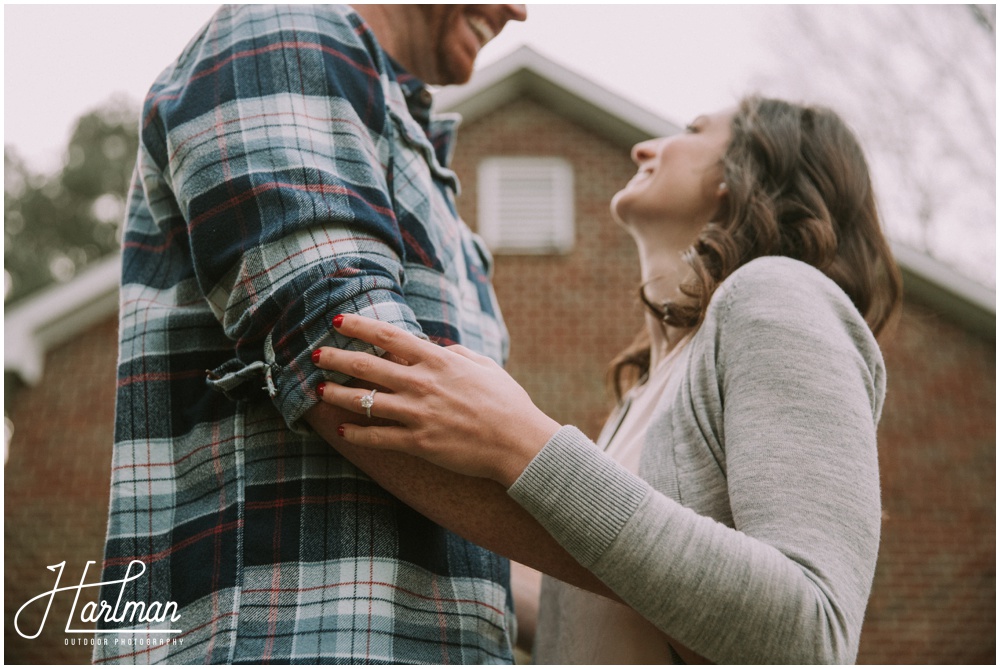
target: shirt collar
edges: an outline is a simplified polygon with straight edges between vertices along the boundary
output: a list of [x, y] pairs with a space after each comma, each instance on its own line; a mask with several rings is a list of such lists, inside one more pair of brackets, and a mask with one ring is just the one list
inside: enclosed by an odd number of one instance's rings
[[422, 128], [433, 147], [441, 165], [447, 167], [450, 163], [453, 153], [458, 121], [457, 115], [432, 115], [433, 94], [430, 89], [422, 80], [408, 72], [401, 64], [386, 53], [388, 59], [397, 83], [404, 96], [409, 112]]
[[426, 129], [430, 123], [433, 95], [427, 86], [422, 80], [408, 72], [401, 64], [386, 53], [386, 55], [393, 69], [396, 80], [402, 91], [411, 115]]

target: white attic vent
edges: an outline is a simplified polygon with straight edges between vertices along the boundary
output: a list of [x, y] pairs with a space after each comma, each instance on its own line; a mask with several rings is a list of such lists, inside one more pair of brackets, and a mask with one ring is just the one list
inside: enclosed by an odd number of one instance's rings
[[479, 232], [492, 251], [530, 254], [565, 253], [570, 251], [574, 242], [573, 170], [568, 162], [560, 158], [540, 157], [495, 157], [483, 160], [478, 167], [478, 218]]

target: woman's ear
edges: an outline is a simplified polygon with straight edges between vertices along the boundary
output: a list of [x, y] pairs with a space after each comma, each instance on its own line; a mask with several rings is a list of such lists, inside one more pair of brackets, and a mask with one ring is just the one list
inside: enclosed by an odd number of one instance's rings
[[724, 182], [720, 182], [716, 193], [720, 196], [725, 196], [728, 192], [728, 185]]

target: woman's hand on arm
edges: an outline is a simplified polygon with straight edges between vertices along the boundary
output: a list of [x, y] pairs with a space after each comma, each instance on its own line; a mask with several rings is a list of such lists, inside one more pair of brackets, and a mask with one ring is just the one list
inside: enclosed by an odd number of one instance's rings
[[[620, 601], [619, 597], [573, 557], [521, 506], [497, 482], [448, 471], [425, 460], [403, 452], [405, 448], [373, 448], [351, 443], [338, 434], [337, 427], [350, 419], [352, 413], [329, 402], [321, 402], [306, 412], [305, 417], [315, 431], [347, 459], [403, 502], [442, 526], [490, 550], [577, 587]], [[363, 412], [357, 400], [369, 391], [363, 387], [344, 388], [330, 384], [323, 396], [333, 387], [349, 392], [354, 399], [349, 411]], [[675, 642], [670, 643], [688, 663], [703, 663], [704, 659]], [[380, 412], [376, 409], [372, 427], [353, 426], [358, 432], [388, 427], [377, 418]], [[381, 391], [376, 396], [375, 409], [384, 396]], [[365, 417], [354, 415], [360, 423], [369, 424]], [[525, 601], [515, 604], [521, 613]], [[473, 446], [485, 445], [473, 439]], [[329, 352], [324, 348], [321, 359]], [[366, 320], [356, 316], [353, 320]]]
[[[390, 324], [354, 315], [343, 315], [333, 321], [340, 334], [365, 341], [383, 349], [403, 364], [363, 353], [328, 347], [317, 349], [314, 359], [320, 369], [337, 371], [387, 389], [375, 395], [370, 415], [399, 423], [394, 426], [362, 426], [345, 422], [340, 428], [341, 437], [350, 444], [412, 454], [457, 473], [492, 479], [508, 488], [561, 425], [540, 411], [521, 387], [494, 361], [460, 346], [444, 348], [418, 338]], [[364, 415], [361, 400], [369, 391], [326, 382], [322, 387], [322, 402]]]

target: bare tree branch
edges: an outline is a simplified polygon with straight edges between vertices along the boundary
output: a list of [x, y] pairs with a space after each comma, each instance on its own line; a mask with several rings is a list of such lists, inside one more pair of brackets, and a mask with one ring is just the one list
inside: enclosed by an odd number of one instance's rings
[[978, 4], [973, 4], [968, 7], [976, 22], [989, 32], [995, 36], [996, 8], [995, 4], [986, 5]]
[[987, 284], [995, 285], [995, 6], [808, 6], [786, 7], [784, 25], [770, 25], [768, 38], [781, 62], [780, 73], [764, 84], [780, 94], [832, 105], [855, 127], [868, 152], [890, 235], [906, 240]]

